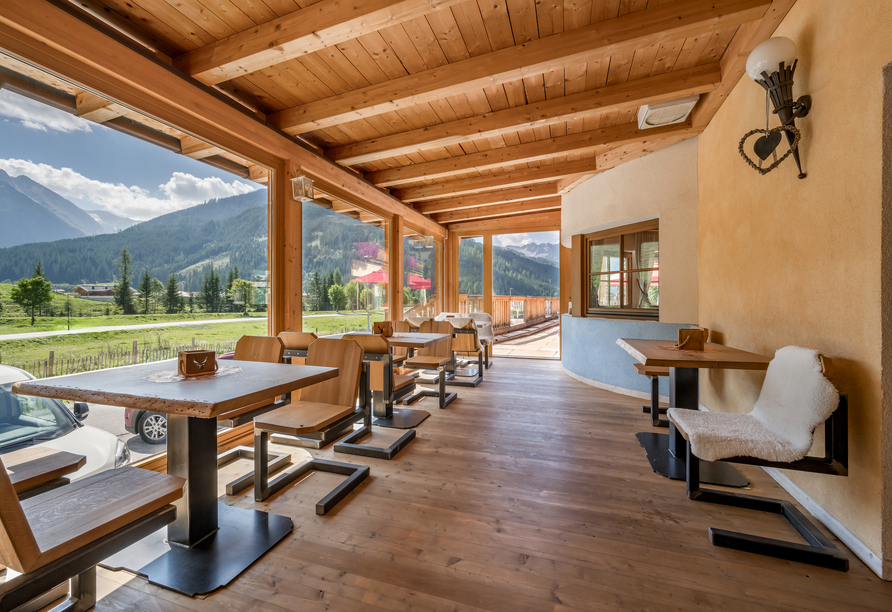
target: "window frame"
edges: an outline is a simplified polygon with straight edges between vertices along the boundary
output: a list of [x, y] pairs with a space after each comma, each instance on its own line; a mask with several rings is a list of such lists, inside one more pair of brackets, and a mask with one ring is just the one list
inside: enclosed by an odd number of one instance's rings
[[627, 268], [623, 236], [645, 231], [659, 231], [659, 218], [582, 235], [583, 287], [582, 295], [584, 302], [583, 316], [594, 317], [630, 318], [642, 320], [659, 320], [659, 304], [654, 308], [632, 308], [623, 306], [610, 308], [591, 307], [591, 280], [593, 275], [591, 271], [591, 250], [592, 242], [606, 239], [619, 238], [619, 254], [620, 268], [618, 272], [601, 273], [605, 275], [618, 274], [620, 278], [620, 303], [625, 304], [627, 289], [633, 275], [642, 271], [659, 270], [659, 267], [633, 270]]

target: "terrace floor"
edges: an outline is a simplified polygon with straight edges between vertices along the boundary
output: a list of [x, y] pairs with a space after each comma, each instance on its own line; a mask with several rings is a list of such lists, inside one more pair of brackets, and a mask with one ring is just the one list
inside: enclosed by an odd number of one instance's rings
[[560, 325], [555, 325], [530, 335], [501, 342], [494, 345], [492, 351], [494, 356], [527, 357], [554, 359], [560, 359]]
[[[707, 526], [727, 527], [773, 537], [795, 537], [792, 530], [780, 516], [687, 500], [683, 484], [654, 475], [633, 435], [648, 428], [639, 400], [588, 387], [563, 374], [557, 361], [498, 360], [479, 388], [458, 388], [459, 399], [445, 410], [437, 410], [431, 397], [415, 405], [432, 413], [418, 428], [418, 437], [391, 462], [336, 454], [330, 449], [312, 452], [321, 457], [371, 465], [371, 477], [326, 517], [315, 516], [313, 504], [339, 480], [335, 474], [315, 474], [256, 507], [294, 517], [294, 532], [228, 588], [203, 599], [191, 599], [152, 586], [127, 574], [99, 570], [99, 611], [237, 610], [258, 612], [412, 610], [467, 611], [674, 610], [892, 610], [892, 584], [881, 581], [850, 553], [851, 570], [845, 573], [714, 547], [707, 541]], [[759, 467], [741, 466], [754, 494], [790, 498]], [[220, 485], [249, 467], [246, 460], [220, 471]], [[250, 493], [222, 500], [248, 509], [255, 506]], [[392, 440], [396, 430], [384, 430], [373, 437]]]

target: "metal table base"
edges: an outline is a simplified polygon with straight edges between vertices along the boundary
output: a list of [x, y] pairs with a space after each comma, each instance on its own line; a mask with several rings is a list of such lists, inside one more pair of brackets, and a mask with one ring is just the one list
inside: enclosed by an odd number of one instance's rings
[[431, 414], [423, 410], [399, 409], [393, 408], [391, 416], [380, 416], [375, 418], [373, 424], [377, 426], [390, 428], [407, 429], [415, 427]]

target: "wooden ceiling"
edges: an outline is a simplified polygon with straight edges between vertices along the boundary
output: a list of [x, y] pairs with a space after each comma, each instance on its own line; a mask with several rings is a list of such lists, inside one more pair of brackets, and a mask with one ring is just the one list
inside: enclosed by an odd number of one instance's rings
[[[333, 159], [445, 225], [526, 214], [537, 218], [560, 207], [559, 195], [591, 175], [700, 133], [742, 73], [747, 52], [771, 34], [795, 0], [295, 0], [71, 0], [74, 5], [104, 5], [111, 22], [125, 23], [132, 36], [150, 41], [160, 55], [197, 80], [223, 90], [264, 116], [268, 123], [313, 144]], [[684, 124], [644, 130], [636, 128], [639, 105], [673, 99], [701, 93], [697, 109]], [[209, 146], [194, 142], [200, 155]]]

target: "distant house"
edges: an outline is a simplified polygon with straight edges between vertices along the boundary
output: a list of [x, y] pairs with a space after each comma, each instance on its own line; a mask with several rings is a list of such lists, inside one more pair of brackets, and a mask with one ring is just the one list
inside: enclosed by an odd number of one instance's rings
[[[79, 285], [73, 290], [73, 294], [77, 295], [82, 298], [97, 301], [101, 301], [105, 302], [114, 300], [115, 290], [115, 285], [85, 285]], [[131, 287], [131, 293], [135, 296], [140, 293]]]

